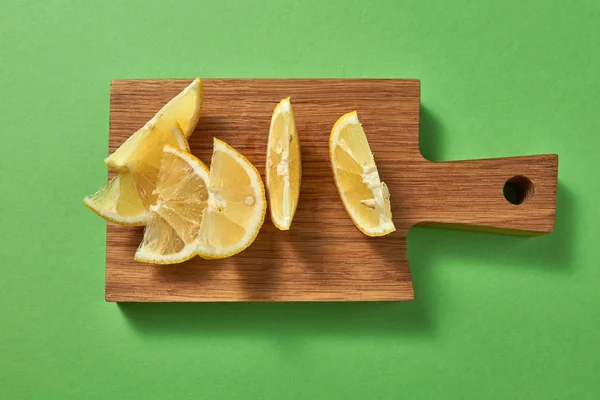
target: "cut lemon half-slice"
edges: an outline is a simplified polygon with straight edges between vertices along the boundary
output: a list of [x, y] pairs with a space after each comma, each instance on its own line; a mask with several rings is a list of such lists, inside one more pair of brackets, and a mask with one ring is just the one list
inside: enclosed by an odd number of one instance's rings
[[385, 183], [380, 180], [374, 158], [369, 146], [366, 135], [355, 111], [341, 116], [333, 127], [330, 137], [329, 146], [330, 157], [335, 183], [344, 206], [348, 214], [358, 229], [368, 236], [383, 236], [396, 230], [392, 220], [389, 191]]
[[289, 230], [298, 204], [301, 178], [301, 162], [300, 147], [292, 108], [289, 97], [284, 99], [276, 106], [272, 116], [268, 141], [266, 167], [266, 185], [271, 218], [275, 226], [281, 230]]
[[148, 124], [131, 137], [115, 152], [120, 160], [117, 176], [102, 187], [94, 194], [84, 199], [84, 204], [101, 217], [111, 222], [126, 225], [144, 225], [149, 219], [149, 207], [156, 202], [157, 196], [154, 192], [162, 161], [164, 145], [170, 145], [183, 150], [189, 151], [188, 143], [176, 124], [169, 130], [163, 130], [154, 125]]
[[156, 186], [157, 201], [149, 209], [149, 221], [145, 228], [143, 239], [135, 255], [136, 261], [160, 264], [170, 264], [182, 262], [195, 256], [199, 232], [208, 203], [209, 197], [208, 191], [209, 171], [205, 164], [191, 154], [171, 146], [165, 146], [162, 164]]
[[197, 251], [200, 256], [208, 259], [229, 257], [240, 252], [249, 246], [255, 239], [263, 223], [266, 210], [266, 203], [264, 186], [259, 173], [252, 163], [236, 150], [221, 140], [215, 139], [210, 169], [210, 177], [208, 206], [205, 211], [199, 233]]

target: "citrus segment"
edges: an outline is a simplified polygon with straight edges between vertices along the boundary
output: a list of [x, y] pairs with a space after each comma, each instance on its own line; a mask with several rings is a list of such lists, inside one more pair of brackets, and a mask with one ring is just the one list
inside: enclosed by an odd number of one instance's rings
[[396, 230], [392, 220], [389, 189], [381, 180], [365, 133], [355, 111], [341, 117], [335, 124], [332, 130], [329, 144], [330, 158], [336, 186], [345, 209], [356, 226], [365, 234], [369, 236], [383, 236]]
[[284, 98], [276, 107], [272, 116], [267, 149], [266, 172], [266, 185], [271, 218], [275, 226], [281, 230], [289, 230], [298, 204], [299, 197], [301, 176], [301, 160], [300, 149], [293, 111], [289, 98]]

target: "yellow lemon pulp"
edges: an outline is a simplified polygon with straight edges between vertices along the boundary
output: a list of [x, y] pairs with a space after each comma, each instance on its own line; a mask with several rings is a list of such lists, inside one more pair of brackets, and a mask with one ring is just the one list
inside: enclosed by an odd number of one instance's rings
[[111, 222], [128, 225], [143, 225], [149, 220], [149, 207], [156, 202], [157, 197], [154, 192], [162, 160], [164, 145], [170, 145], [188, 151], [189, 147], [185, 138], [176, 124], [169, 130], [160, 129], [154, 125], [148, 124], [134, 134], [118, 149], [113, 153], [119, 161], [118, 175], [102, 187], [94, 194], [85, 198], [84, 202], [90, 209], [103, 218]]
[[182, 262], [195, 256], [198, 236], [209, 199], [208, 189], [209, 171], [205, 164], [192, 155], [171, 146], [165, 146], [164, 153], [155, 191], [158, 200], [149, 209], [149, 221], [145, 228], [143, 239], [134, 257], [138, 261], [162, 264], [170, 264]]
[[231, 256], [240, 252], [249, 246], [255, 239], [263, 223], [266, 210], [266, 203], [264, 187], [260, 175], [254, 166], [245, 157], [223, 141], [214, 138], [214, 146], [210, 169], [208, 206], [204, 212], [199, 234], [197, 250], [199, 255], [205, 258], [223, 258]]
[[267, 151], [266, 170], [266, 184], [271, 218], [275, 226], [281, 230], [289, 230], [298, 204], [301, 178], [301, 159], [299, 142], [292, 108], [289, 98], [285, 98], [277, 105], [273, 113], [270, 127]]
[[389, 190], [385, 184], [380, 179], [373, 155], [369, 146], [366, 135], [360, 123], [356, 112], [351, 112], [341, 117], [335, 124], [330, 135], [329, 147], [330, 157], [335, 183], [342, 202], [347, 212], [354, 223], [363, 233], [369, 236], [383, 236], [396, 230], [392, 220]]

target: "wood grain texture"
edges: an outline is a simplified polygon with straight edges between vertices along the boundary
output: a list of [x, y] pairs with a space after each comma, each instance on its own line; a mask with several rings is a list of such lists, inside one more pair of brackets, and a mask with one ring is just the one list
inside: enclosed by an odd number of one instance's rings
[[[412, 300], [414, 295], [406, 253], [406, 237], [411, 226], [423, 225], [529, 235], [550, 233], [554, 223], [558, 157], [550, 155], [434, 163], [423, 158], [419, 150], [420, 81], [416, 80], [233, 79], [229, 80], [204, 79], [204, 104], [200, 121], [190, 140], [192, 152], [208, 163], [212, 152], [212, 137], [221, 138], [244, 154], [263, 174], [269, 125], [272, 111], [281, 98], [291, 96], [302, 149], [303, 173], [300, 201], [290, 232], [277, 231], [268, 217], [256, 241], [245, 251], [229, 259], [209, 261], [197, 258], [179, 265], [158, 266], [134, 262], [133, 256], [142, 236], [142, 229], [107, 224], [106, 301], [329, 301]], [[366, 238], [353, 224], [343, 208], [334, 184], [328, 157], [328, 139], [332, 126], [341, 115], [356, 109], [368, 136], [382, 178], [389, 186], [396, 232], [381, 238]], [[192, 80], [124, 80], [113, 82], [111, 87], [109, 152], [113, 151], [155, 114], [166, 103]], [[525, 176], [533, 183], [533, 192], [520, 206], [509, 203], [502, 194], [505, 182], [515, 176]]]

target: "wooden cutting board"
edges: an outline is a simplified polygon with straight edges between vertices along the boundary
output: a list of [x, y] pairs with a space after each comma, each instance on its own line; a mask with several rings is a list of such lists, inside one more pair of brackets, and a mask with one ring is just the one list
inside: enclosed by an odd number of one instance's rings
[[[255, 242], [245, 251], [231, 258], [220, 260], [193, 259], [180, 265], [158, 266], [135, 262], [133, 256], [142, 236], [142, 229], [107, 224], [106, 300], [123, 302], [226, 301], [344, 301], [411, 300], [414, 296], [406, 249], [407, 233], [415, 224], [525, 235], [551, 233], [554, 223], [558, 160], [556, 155], [546, 155], [437, 163], [426, 160], [419, 151], [420, 82], [416, 80], [316, 79], [205, 79], [204, 84], [204, 104], [199, 124], [190, 139], [191, 151], [209, 164], [212, 151], [212, 137], [221, 138], [242, 153], [264, 174], [268, 130], [273, 109], [280, 99], [291, 95], [302, 149], [303, 175], [299, 205], [290, 232], [277, 231], [268, 217]], [[367, 134], [381, 177], [389, 186], [396, 232], [384, 237], [370, 239], [357, 230], [344, 210], [333, 181], [328, 155], [328, 139], [332, 126], [341, 115], [356, 109]], [[109, 152], [113, 151], [146, 122], [169, 100], [183, 89], [192, 80], [119, 80], [111, 83]], [[506, 182], [513, 193], [512, 200], [523, 203], [516, 205], [506, 200], [503, 191]]]

